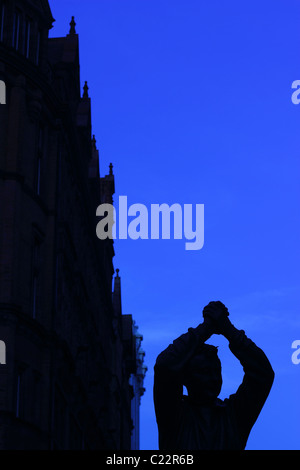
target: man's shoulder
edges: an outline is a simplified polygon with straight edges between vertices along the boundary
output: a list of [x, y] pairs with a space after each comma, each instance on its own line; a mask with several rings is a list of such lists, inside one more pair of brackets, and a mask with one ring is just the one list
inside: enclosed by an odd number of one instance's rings
[[229, 399], [227, 398], [223, 400], [218, 398], [217, 397], [215, 404], [216, 407], [219, 408], [226, 408], [229, 404]]
[[228, 398], [225, 398], [225, 400], [220, 400], [222, 399], [218, 398], [217, 397], [215, 405], [218, 407], [223, 408], [227, 405], [226, 400], [227, 402]]

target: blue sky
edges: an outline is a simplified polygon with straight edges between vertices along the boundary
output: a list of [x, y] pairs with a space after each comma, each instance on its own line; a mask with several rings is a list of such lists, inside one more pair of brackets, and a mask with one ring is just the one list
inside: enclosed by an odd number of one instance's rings
[[[300, 406], [298, 397], [300, 365], [291, 364], [292, 342], [300, 338], [299, 251], [300, 230], [299, 215], [300, 191], [299, 177], [300, 163], [300, 107], [291, 102], [292, 82], [300, 78], [300, 0], [205, 1], [187, 0], [49, 0], [55, 21], [51, 36], [62, 36], [68, 33], [71, 15], [75, 15], [80, 41], [81, 81], [87, 80], [92, 101], [92, 123], [100, 153], [100, 175], [107, 174], [110, 161], [114, 166], [117, 203], [119, 195], [127, 195], [129, 204], [140, 203], [147, 205], [156, 203], [205, 204], [205, 246], [200, 251], [185, 251], [184, 240], [115, 240], [115, 267], [119, 268], [122, 279], [123, 313], [132, 313], [144, 338], [145, 361], [148, 367], [141, 409], [141, 449], [157, 449], [157, 433], [152, 397], [153, 367], [157, 354], [179, 335], [202, 321], [202, 308], [211, 300], [222, 300], [228, 307], [232, 322], [258, 344], [268, 355], [276, 374], [274, 385], [268, 400], [248, 440], [247, 449], [300, 449], [298, 427]], [[209, 342], [219, 345], [219, 354], [223, 364], [223, 398], [234, 392], [242, 379], [241, 366], [229, 351], [225, 340], [215, 335]]]

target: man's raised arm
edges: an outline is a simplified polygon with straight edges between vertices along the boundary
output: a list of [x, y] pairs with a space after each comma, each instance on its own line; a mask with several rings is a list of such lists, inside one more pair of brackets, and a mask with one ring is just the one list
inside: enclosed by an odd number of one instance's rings
[[186, 364], [194, 354], [199, 345], [204, 343], [213, 333], [212, 324], [208, 319], [194, 328], [189, 328], [187, 332], [176, 339], [161, 353], [157, 356], [155, 367], [155, 371], [161, 370], [165, 373], [176, 376], [181, 374]]
[[228, 339], [231, 352], [235, 355], [242, 365], [244, 372], [243, 380], [236, 393], [230, 396], [229, 403], [233, 408], [240, 437], [243, 447], [245, 446], [250, 432], [262, 409], [271, 389], [274, 379], [274, 372], [268, 359], [262, 350], [251, 340], [246, 336], [244, 331], [236, 329], [224, 313], [225, 306], [219, 302], [212, 302], [210, 306], [204, 311], [204, 315], [208, 315], [214, 323], [216, 331]]
[[157, 423], [161, 434], [165, 434], [167, 428], [171, 430], [176, 417], [176, 412], [181, 402], [183, 386], [182, 382], [184, 369], [188, 361], [194, 354], [198, 347], [206, 341], [213, 334], [212, 323], [208, 318], [202, 323], [195, 328], [189, 328], [188, 332], [173, 341], [163, 352], [158, 355], [154, 369], [154, 401]]

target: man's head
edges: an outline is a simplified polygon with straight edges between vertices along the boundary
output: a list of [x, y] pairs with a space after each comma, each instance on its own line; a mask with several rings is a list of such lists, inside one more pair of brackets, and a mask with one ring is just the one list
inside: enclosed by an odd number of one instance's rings
[[217, 354], [217, 349], [215, 346], [204, 344], [196, 351], [195, 355], [191, 358], [186, 367], [184, 374], [184, 384], [187, 389], [189, 397], [201, 403], [213, 403], [219, 394], [222, 386], [221, 363]]

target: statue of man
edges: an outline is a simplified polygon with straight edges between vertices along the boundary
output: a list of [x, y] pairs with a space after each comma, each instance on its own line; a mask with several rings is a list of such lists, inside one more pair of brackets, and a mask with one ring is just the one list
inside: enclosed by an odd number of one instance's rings
[[[220, 450], [224, 449], [241, 450], [245, 449], [250, 432], [261, 411], [270, 391], [274, 378], [274, 372], [264, 352], [259, 348], [246, 336], [244, 331], [236, 329], [228, 318], [228, 310], [222, 302], [218, 301], [209, 303], [203, 310], [204, 321], [195, 328], [189, 328], [188, 332], [182, 335], [166, 348], [157, 358], [154, 370], [154, 402], [159, 434], [159, 448], [166, 451], [189, 450]], [[223, 335], [229, 342], [229, 348], [243, 366], [244, 374], [243, 380], [237, 391], [224, 400], [218, 398], [222, 384], [221, 366], [216, 347], [205, 343], [214, 334]], [[188, 396], [183, 395], [183, 385], [188, 390]]]

